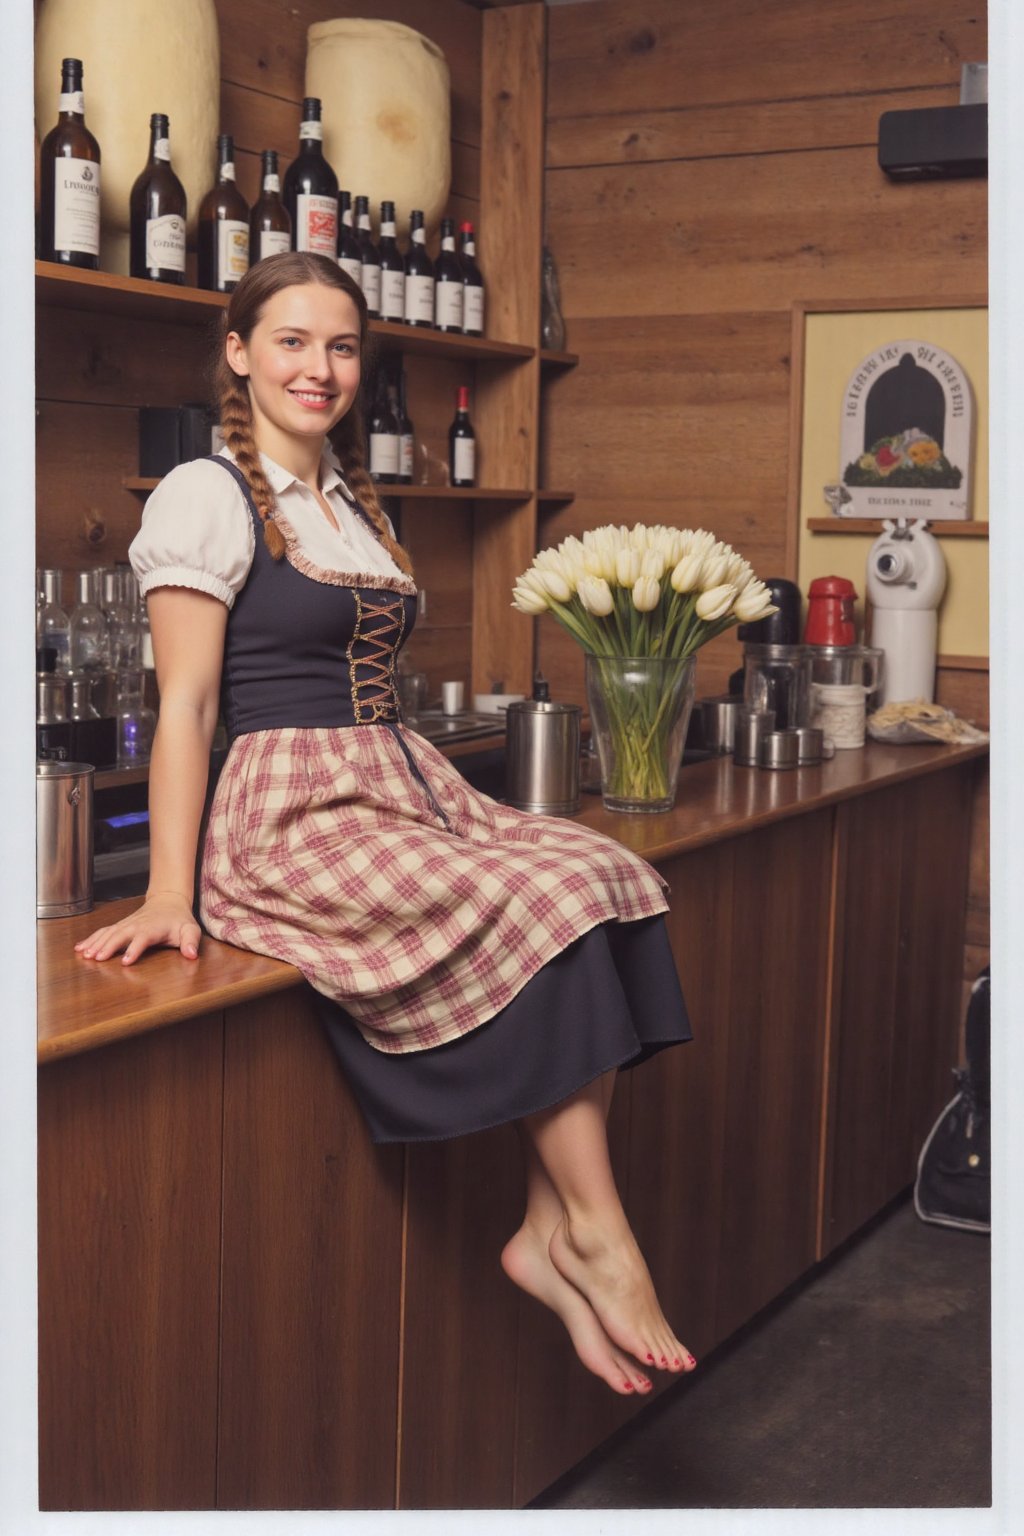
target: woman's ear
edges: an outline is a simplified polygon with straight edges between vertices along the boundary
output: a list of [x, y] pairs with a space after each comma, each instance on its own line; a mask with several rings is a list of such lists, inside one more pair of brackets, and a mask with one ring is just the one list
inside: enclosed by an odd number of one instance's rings
[[248, 377], [249, 371], [247, 362], [245, 346], [237, 332], [232, 331], [227, 334], [225, 345], [225, 355], [229, 366], [236, 375], [243, 378]]

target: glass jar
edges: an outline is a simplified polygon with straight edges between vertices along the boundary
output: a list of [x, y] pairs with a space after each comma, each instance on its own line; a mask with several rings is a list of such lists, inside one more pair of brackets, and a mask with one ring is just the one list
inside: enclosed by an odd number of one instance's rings
[[117, 756], [118, 766], [129, 766], [149, 762], [156, 725], [156, 713], [145, 704], [143, 689], [144, 674], [142, 668], [128, 668], [119, 677], [117, 704], [118, 735]]
[[563, 351], [565, 347], [565, 327], [562, 315], [558, 275], [553, 256], [548, 248], [544, 247], [542, 257], [542, 296], [541, 343], [543, 348], [554, 351]]

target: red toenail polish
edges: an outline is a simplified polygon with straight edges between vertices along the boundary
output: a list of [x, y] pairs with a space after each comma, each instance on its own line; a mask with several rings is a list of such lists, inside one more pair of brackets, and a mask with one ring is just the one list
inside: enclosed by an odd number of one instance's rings
[[648, 1353], [646, 1357], [650, 1363], [655, 1363], [653, 1354]]
[[634, 1390], [632, 1382], [627, 1381], [625, 1384], [625, 1388], [628, 1393]]
[[673, 1366], [679, 1367], [682, 1365], [682, 1361], [678, 1358], [673, 1359]]

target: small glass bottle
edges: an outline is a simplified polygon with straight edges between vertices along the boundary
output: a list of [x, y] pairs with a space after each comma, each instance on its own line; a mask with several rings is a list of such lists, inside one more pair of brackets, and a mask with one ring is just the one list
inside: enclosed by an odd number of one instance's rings
[[107, 623], [109, 659], [109, 664], [117, 673], [140, 664], [140, 625], [129, 604], [125, 602], [124, 587], [121, 571], [114, 569], [103, 572], [103, 590], [102, 607]]
[[109, 636], [106, 618], [95, 600], [95, 572], [82, 570], [76, 575], [77, 601], [70, 615], [70, 665], [72, 672], [106, 672], [110, 666]]
[[52, 647], [56, 653], [54, 671], [66, 676], [70, 665], [70, 622], [62, 601], [62, 571], [54, 569], [40, 569], [37, 574], [37, 593], [36, 642], [37, 648]]
[[362, 275], [362, 267], [360, 245], [353, 226], [352, 198], [349, 190], [341, 189], [339, 195], [338, 262], [342, 270], [361, 287]]
[[117, 699], [118, 736], [117, 757], [119, 766], [128, 766], [148, 762], [151, 753], [156, 724], [156, 714], [145, 703], [143, 691], [144, 675], [142, 668], [133, 667], [120, 674]]

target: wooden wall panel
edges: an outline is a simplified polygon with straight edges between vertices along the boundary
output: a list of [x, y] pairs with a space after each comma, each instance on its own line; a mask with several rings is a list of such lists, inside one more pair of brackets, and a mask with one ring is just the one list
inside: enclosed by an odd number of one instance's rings
[[518, 1292], [500, 1271], [499, 1254], [523, 1217], [520, 1162], [514, 1129], [507, 1127], [434, 1145], [407, 1148], [407, 1225], [403, 1319], [403, 1349], [398, 1508], [511, 1507], [513, 1498]]
[[402, 1149], [373, 1146], [315, 1012], [312, 995], [305, 990], [227, 1012], [224, 1081], [223, 1267], [221, 1301], [221, 1370], [218, 1508], [390, 1508], [394, 1506], [402, 1250]]
[[873, 147], [843, 147], [829, 150], [674, 161], [649, 165], [556, 171], [548, 173], [548, 228], [560, 268], [562, 296], [569, 316], [667, 315], [787, 309], [794, 299], [834, 298], [865, 299], [926, 292], [934, 299], [986, 291], [986, 204], [973, 180], [891, 184], [879, 169]]
[[40, 1509], [209, 1509], [215, 1505], [220, 1217], [222, 1015], [216, 1014], [47, 1066], [40, 1076], [38, 1106]]
[[137, 473], [137, 413], [134, 409], [96, 405], [68, 405], [43, 401], [38, 405], [36, 426], [37, 560], [40, 565], [74, 571], [126, 560], [129, 545], [140, 524], [141, 504], [139, 497], [121, 487], [121, 476]]
[[823, 7], [817, 0], [774, 0], [770, 6], [752, 5], [749, 0], [722, 0], [713, 7], [679, 5], [676, 0], [599, 0], [584, 7], [553, 7], [549, 33], [551, 119], [595, 114], [595, 77], [600, 77], [600, 113], [624, 113], [642, 106], [648, 111], [749, 100], [784, 100], [808, 95], [841, 94], [933, 85], [959, 78], [960, 60], [983, 60], [988, 56], [984, 5], [966, 0], [950, 0], [938, 7], [933, 0], [837, 0]]

